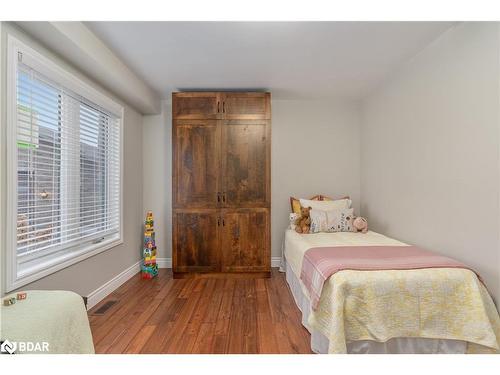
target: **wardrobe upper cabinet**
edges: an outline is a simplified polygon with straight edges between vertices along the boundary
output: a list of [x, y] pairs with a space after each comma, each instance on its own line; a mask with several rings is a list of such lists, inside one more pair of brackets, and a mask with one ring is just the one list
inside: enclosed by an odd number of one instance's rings
[[175, 120], [173, 126], [173, 189], [173, 197], [174, 207], [197, 208], [214, 207], [217, 203], [219, 188], [219, 159], [218, 155], [219, 145], [219, 131], [218, 120]]
[[250, 120], [271, 119], [270, 97], [270, 93], [250, 92], [243, 92], [237, 93], [225, 93], [221, 94], [223, 118], [226, 119], [246, 119]]
[[238, 119], [259, 120], [271, 118], [270, 97], [270, 93], [252, 92], [183, 92], [181, 93], [175, 93], [172, 98], [172, 115], [174, 119]]
[[221, 160], [221, 187], [223, 196], [222, 207], [269, 207], [270, 203], [270, 130], [268, 121], [244, 120], [225, 120], [222, 125]]
[[184, 92], [180, 93], [175, 93], [172, 98], [172, 115], [174, 119], [217, 119], [222, 118], [222, 103], [219, 93], [207, 92]]

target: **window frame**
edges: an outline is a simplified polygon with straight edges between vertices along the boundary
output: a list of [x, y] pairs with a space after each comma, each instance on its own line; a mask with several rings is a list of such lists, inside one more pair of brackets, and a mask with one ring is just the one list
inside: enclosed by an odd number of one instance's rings
[[[119, 104], [61, 66], [61, 62], [57, 62], [8, 33], [7, 38], [7, 92], [6, 105], [7, 123], [6, 152], [6, 169], [7, 175], [6, 198], [7, 203], [6, 212], [6, 258], [5, 277], [6, 293], [16, 289], [112, 248], [123, 243], [123, 172], [124, 168], [123, 151], [124, 140], [123, 136], [124, 108]], [[47, 259], [36, 262], [37, 264], [19, 274], [18, 269], [17, 240], [17, 100], [17, 84], [18, 56], [19, 52], [30, 57], [30, 61], [36, 64], [35, 69], [53, 79], [60, 85], [69, 89], [78, 94], [87, 100], [100, 106], [119, 118], [118, 124], [119, 128], [119, 191], [118, 204], [119, 218], [118, 233], [98, 243], [84, 244], [78, 244], [70, 247]]]

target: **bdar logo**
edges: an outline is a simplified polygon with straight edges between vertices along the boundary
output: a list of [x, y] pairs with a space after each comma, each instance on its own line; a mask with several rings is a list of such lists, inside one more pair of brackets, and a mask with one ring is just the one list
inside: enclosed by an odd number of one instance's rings
[[13, 343], [7, 340], [3, 341], [0, 346], [0, 351], [1, 353], [14, 354], [14, 353], [16, 350], [16, 343]]

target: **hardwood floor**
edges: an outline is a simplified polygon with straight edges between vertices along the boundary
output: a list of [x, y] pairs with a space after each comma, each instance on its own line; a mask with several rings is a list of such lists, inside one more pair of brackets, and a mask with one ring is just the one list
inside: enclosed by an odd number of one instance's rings
[[[310, 335], [302, 325], [300, 313], [294, 302], [283, 274], [273, 269], [271, 279], [173, 279], [171, 270], [161, 269], [158, 278], [151, 280], [142, 280], [139, 274], [131, 279], [89, 311], [89, 317], [96, 353], [310, 353]], [[118, 301], [102, 315], [97, 315], [96, 311], [107, 302]]]

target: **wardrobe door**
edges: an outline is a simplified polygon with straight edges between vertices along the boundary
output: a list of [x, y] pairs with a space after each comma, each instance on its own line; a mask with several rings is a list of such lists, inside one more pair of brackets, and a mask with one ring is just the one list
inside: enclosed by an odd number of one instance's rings
[[222, 110], [223, 118], [228, 119], [252, 119], [256, 120], [263, 119], [271, 119], [270, 98], [270, 93], [249, 92], [251, 93], [240, 92], [242, 93], [224, 93], [222, 96]]
[[221, 239], [221, 271], [226, 272], [266, 272], [270, 270], [270, 255], [269, 242], [270, 236], [269, 209], [254, 209], [223, 210], [222, 216]]
[[174, 93], [172, 97], [172, 115], [173, 119], [217, 119], [222, 117], [222, 105], [219, 93], [209, 92], [183, 92], [181, 93]]
[[221, 223], [220, 217], [215, 209], [208, 210], [175, 210], [173, 220], [173, 272], [214, 272], [219, 271], [220, 267], [219, 240], [219, 232], [218, 227]]
[[221, 158], [221, 174], [222, 206], [235, 208], [242, 207], [270, 207], [270, 130], [267, 121], [235, 120], [223, 121], [222, 127]]
[[174, 207], [192, 208], [197, 207], [217, 207], [218, 193], [219, 156], [220, 132], [217, 120], [175, 120], [173, 130], [173, 201]]

